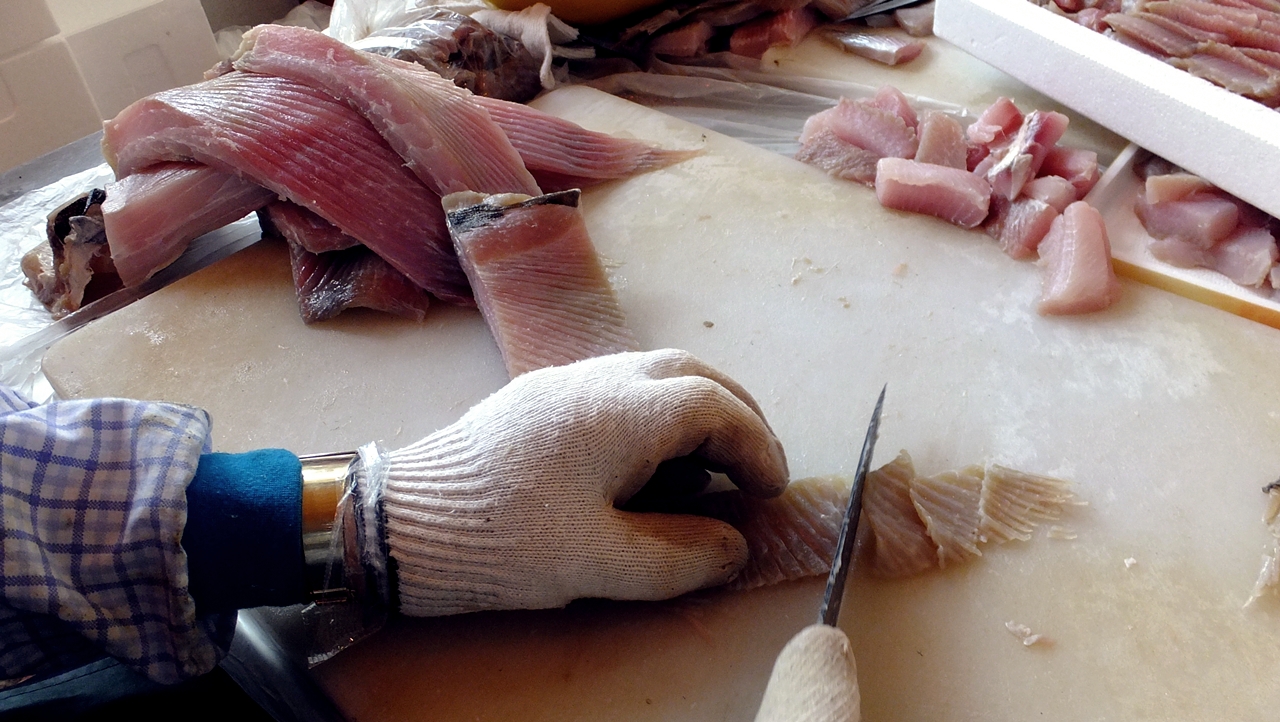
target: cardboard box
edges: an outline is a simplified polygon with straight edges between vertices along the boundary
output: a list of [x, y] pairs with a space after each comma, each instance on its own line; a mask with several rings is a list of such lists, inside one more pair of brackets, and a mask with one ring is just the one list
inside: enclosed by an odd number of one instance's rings
[[3, 0], [0, 4], [0, 58], [6, 58], [41, 41], [59, 34], [59, 27], [44, 0]]
[[219, 61], [212, 33], [199, 0], [115, 0], [109, 3], [98, 0], [48, 0], [95, 102], [101, 119], [110, 119], [135, 100], [156, 92], [200, 81], [204, 72]]
[[101, 128], [101, 119], [67, 43], [61, 37], [52, 37], [37, 43], [34, 47], [0, 60], [0, 172], [24, 163], [61, 146], [95, 132]]
[[1280, 113], [1210, 83], [1023, 0], [938, 0], [935, 13], [935, 34], [1120, 135], [1205, 178], [1273, 215], [1280, 216], [1280, 184], [1269, 182], [1280, 165]]

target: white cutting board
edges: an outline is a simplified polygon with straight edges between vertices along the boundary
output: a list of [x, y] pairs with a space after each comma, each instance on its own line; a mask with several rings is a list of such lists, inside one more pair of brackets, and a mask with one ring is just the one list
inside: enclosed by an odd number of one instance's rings
[[[1007, 545], [964, 567], [894, 584], [855, 577], [841, 622], [853, 638], [868, 721], [1274, 720], [1280, 707], [1280, 604], [1243, 609], [1266, 542], [1261, 486], [1280, 474], [1280, 332], [1127, 280], [1122, 300], [1106, 312], [1078, 318], [1041, 318], [1032, 311], [1039, 284], [1035, 265], [1008, 260], [984, 234], [880, 208], [868, 189], [589, 89], [568, 87], [539, 101], [543, 108], [594, 128], [707, 151], [692, 161], [584, 194], [586, 220], [642, 345], [685, 347], [735, 377], [753, 392], [785, 445], [794, 476], [851, 471], [875, 394], [889, 383], [878, 463], [906, 447], [924, 474], [986, 460], [1070, 479], [1087, 503], [1064, 521], [1079, 537]], [[75, 334], [49, 352], [44, 367], [65, 395], [126, 394], [198, 403], [212, 410], [216, 446], [230, 450], [277, 444], [303, 452], [350, 448], [372, 438], [403, 445], [448, 422], [505, 380], [497, 352], [477, 312], [440, 308], [421, 325], [358, 312], [307, 329], [294, 311], [282, 248], [248, 250]], [[779, 647], [816, 615], [822, 583], [805, 582], [742, 593], [709, 592], [661, 604], [583, 603], [564, 610], [394, 621], [390, 628], [314, 670], [319, 680], [354, 720], [750, 720]], [[1024, 647], [1004, 627], [1011, 620], [1048, 636], [1053, 644]]]

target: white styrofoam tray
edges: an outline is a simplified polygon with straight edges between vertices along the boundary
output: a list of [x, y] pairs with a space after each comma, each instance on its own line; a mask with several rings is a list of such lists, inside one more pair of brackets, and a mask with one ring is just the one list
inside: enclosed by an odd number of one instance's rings
[[1280, 113], [1214, 85], [1037, 6], [1026, 0], [937, 0], [935, 15], [935, 34], [1124, 137], [1213, 182], [1220, 187], [1274, 215], [1280, 216], [1280, 183], [1274, 182], [1280, 163]]

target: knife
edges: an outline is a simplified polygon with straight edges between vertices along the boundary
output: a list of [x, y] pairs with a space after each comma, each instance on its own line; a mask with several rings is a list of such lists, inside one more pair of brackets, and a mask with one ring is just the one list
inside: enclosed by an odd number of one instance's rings
[[862, 506], [862, 494], [877, 438], [887, 384], [880, 392], [865, 438], [841, 527], [817, 623], [806, 627], [788, 642], [776, 661], [755, 722], [777, 722], [801, 720], [816, 722], [857, 722], [860, 704], [855, 665], [847, 636], [837, 625]]

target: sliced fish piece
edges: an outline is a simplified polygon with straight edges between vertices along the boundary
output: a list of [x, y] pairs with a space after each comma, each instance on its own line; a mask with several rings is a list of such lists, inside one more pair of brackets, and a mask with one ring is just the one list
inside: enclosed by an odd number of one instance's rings
[[962, 126], [955, 118], [938, 111], [926, 111], [918, 129], [919, 137], [918, 148], [914, 159], [918, 162], [951, 167], [967, 171], [967, 147]]
[[760, 59], [770, 47], [778, 45], [794, 47], [817, 25], [817, 18], [806, 6], [784, 10], [769, 16], [754, 20], [735, 29], [730, 38], [730, 50], [738, 55]]
[[966, 137], [970, 144], [980, 146], [988, 147], [992, 144], [1013, 136], [1023, 123], [1023, 115], [1010, 98], [1000, 97], [980, 114], [978, 118], [966, 130]]
[[899, 90], [891, 85], [885, 85], [880, 87], [872, 98], [866, 101], [870, 106], [882, 109], [902, 119], [905, 124], [914, 131], [918, 131], [918, 117], [908, 98]]
[[449, 240], [438, 196], [406, 169], [402, 160], [360, 114], [323, 92], [288, 79], [236, 71], [198, 84], [162, 92], [136, 102], [104, 125], [103, 154], [122, 178], [157, 162], [195, 160], [222, 171], [235, 174], [315, 212], [380, 255], [419, 286], [445, 300], [470, 304], [470, 290]]
[[1023, 197], [1036, 199], [1049, 205], [1059, 212], [1078, 199], [1077, 189], [1072, 183], [1063, 177], [1052, 175], [1045, 175], [1028, 182], [1023, 189]]
[[892, 13], [897, 24], [910, 35], [916, 37], [927, 37], [933, 35], [934, 12], [936, 3], [931, 1], [909, 7], [899, 8]]
[[878, 576], [889, 578], [913, 576], [937, 568], [939, 550], [930, 537], [912, 499], [911, 488], [916, 476], [910, 456], [902, 450], [893, 461], [869, 473], [864, 481], [862, 517], [858, 531], [858, 560]]
[[1038, 171], [1039, 176], [1057, 176], [1067, 179], [1076, 189], [1076, 200], [1083, 200], [1100, 179], [1100, 174], [1097, 153], [1093, 150], [1055, 146], [1048, 150]]
[[272, 191], [236, 175], [199, 164], [183, 163], [161, 163], [125, 177], [107, 186], [102, 216], [113, 263], [121, 281], [128, 287], [136, 286], [177, 259], [195, 238], [235, 221], [265, 205], [276, 197]]
[[874, 186], [877, 162], [881, 158], [877, 153], [859, 147], [840, 138], [828, 128], [824, 128], [809, 136], [795, 156], [797, 160], [820, 168], [834, 177], [862, 183], [870, 187]]
[[532, 198], [513, 194], [486, 197], [475, 193], [452, 194], [444, 198], [449, 229], [480, 308], [496, 340], [511, 378], [542, 367], [561, 365], [596, 356], [639, 349], [589, 237], [578, 206], [579, 191], [566, 191]]
[[1156, 239], [1172, 238], [1195, 245], [1207, 250], [1230, 235], [1239, 222], [1240, 215], [1238, 206], [1229, 200], [1214, 196], [1192, 196], [1181, 200], [1147, 203], [1145, 196], [1139, 196], [1134, 206], [1135, 213], [1149, 235]]
[[894, 66], [915, 60], [924, 50], [924, 42], [916, 38], [906, 37], [892, 31], [877, 31], [862, 25], [833, 25], [822, 29], [821, 37], [845, 51], [885, 65]]
[[654, 54], [675, 57], [690, 57], [705, 54], [708, 48], [708, 42], [714, 33], [714, 28], [708, 23], [697, 19], [687, 24], [662, 34], [654, 38], [650, 45], [650, 49]]
[[806, 120], [800, 138], [802, 146], [811, 137], [824, 129], [828, 129], [847, 142], [875, 153], [881, 157], [911, 158], [916, 154], [917, 140], [915, 130], [898, 115], [865, 102], [841, 98], [834, 107], [816, 114]]
[[1211, 250], [1212, 268], [1225, 275], [1237, 284], [1254, 287], [1260, 287], [1266, 282], [1272, 269], [1280, 255], [1277, 251], [1276, 240], [1266, 229], [1241, 227]]
[[315, 254], [290, 241], [289, 246], [291, 266], [302, 319], [309, 324], [332, 318], [348, 308], [362, 307], [422, 321], [430, 304], [430, 297], [368, 248], [361, 246]]
[[1065, 114], [1035, 110], [1026, 115], [1018, 131], [1007, 148], [1001, 151], [997, 159], [986, 173], [986, 178], [991, 183], [992, 192], [1011, 200], [1017, 198], [1026, 182], [1036, 177], [1047, 155], [1064, 133], [1069, 121]]
[[324, 34], [304, 28], [262, 24], [246, 33], [241, 47], [233, 61], [238, 70], [287, 78], [317, 88], [354, 107], [372, 124], [422, 181], [441, 196], [454, 192], [521, 193], [536, 195], [541, 191], [505, 134], [483, 108], [472, 102], [470, 93], [419, 65], [362, 52]]
[[346, 249], [360, 245], [358, 240], [346, 234], [319, 216], [293, 203], [286, 201], [276, 201], [271, 203], [258, 214], [265, 231], [279, 236], [309, 252], [317, 254]]
[[1011, 202], [999, 196], [993, 196], [990, 215], [984, 224], [984, 228], [997, 242], [1003, 251], [1012, 258], [1021, 260], [1035, 257], [1039, 245], [1060, 213], [1058, 209], [1048, 203], [1032, 197], [1021, 197]]
[[1148, 176], [1144, 184], [1144, 197], [1147, 204], [1184, 200], [1194, 194], [1212, 190], [1214, 186], [1202, 178], [1193, 174], [1182, 172]]
[[1197, 51], [1198, 42], [1184, 31], [1151, 20], [1141, 16], [1122, 13], [1110, 13], [1103, 18], [1103, 23], [1131, 41], [1139, 43], [1162, 58], [1177, 57], [1189, 57]]
[[1054, 222], [1039, 247], [1042, 283], [1042, 291], [1037, 307], [1038, 312], [1045, 315], [1061, 315], [1093, 312], [1107, 308], [1120, 296], [1120, 287], [1112, 266], [1109, 238], [1101, 214], [1086, 202], [1078, 201], [1067, 208]]
[[877, 198], [882, 206], [893, 209], [930, 215], [966, 228], [976, 227], [987, 217], [991, 196], [991, 188], [987, 182], [973, 173], [960, 169], [917, 162], [900, 158], [883, 158], [878, 162], [875, 184]]
[[1066, 506], [1074, 500], [1069, 484], [1056, 478], [1032, 474], [1000, 465], [992, 465], [986, 468], [979, 507], [981, 521], [978, 532], [981, 540], [990, 543], [1001, 543], [1014, 540], [1028, 541], [1039, 523], [1058, 521]]
[[910, 488], [912, 502], [930, 537], [937, 547], [938, 566], [942, 568], [963, 562], [982, 553], [978, 546], [979, 530], [982, 520], [979, 509], [984, 473], [981, 466], [970, 466], [960, 470], [943, 472], [931, 477], [915, 477]]

